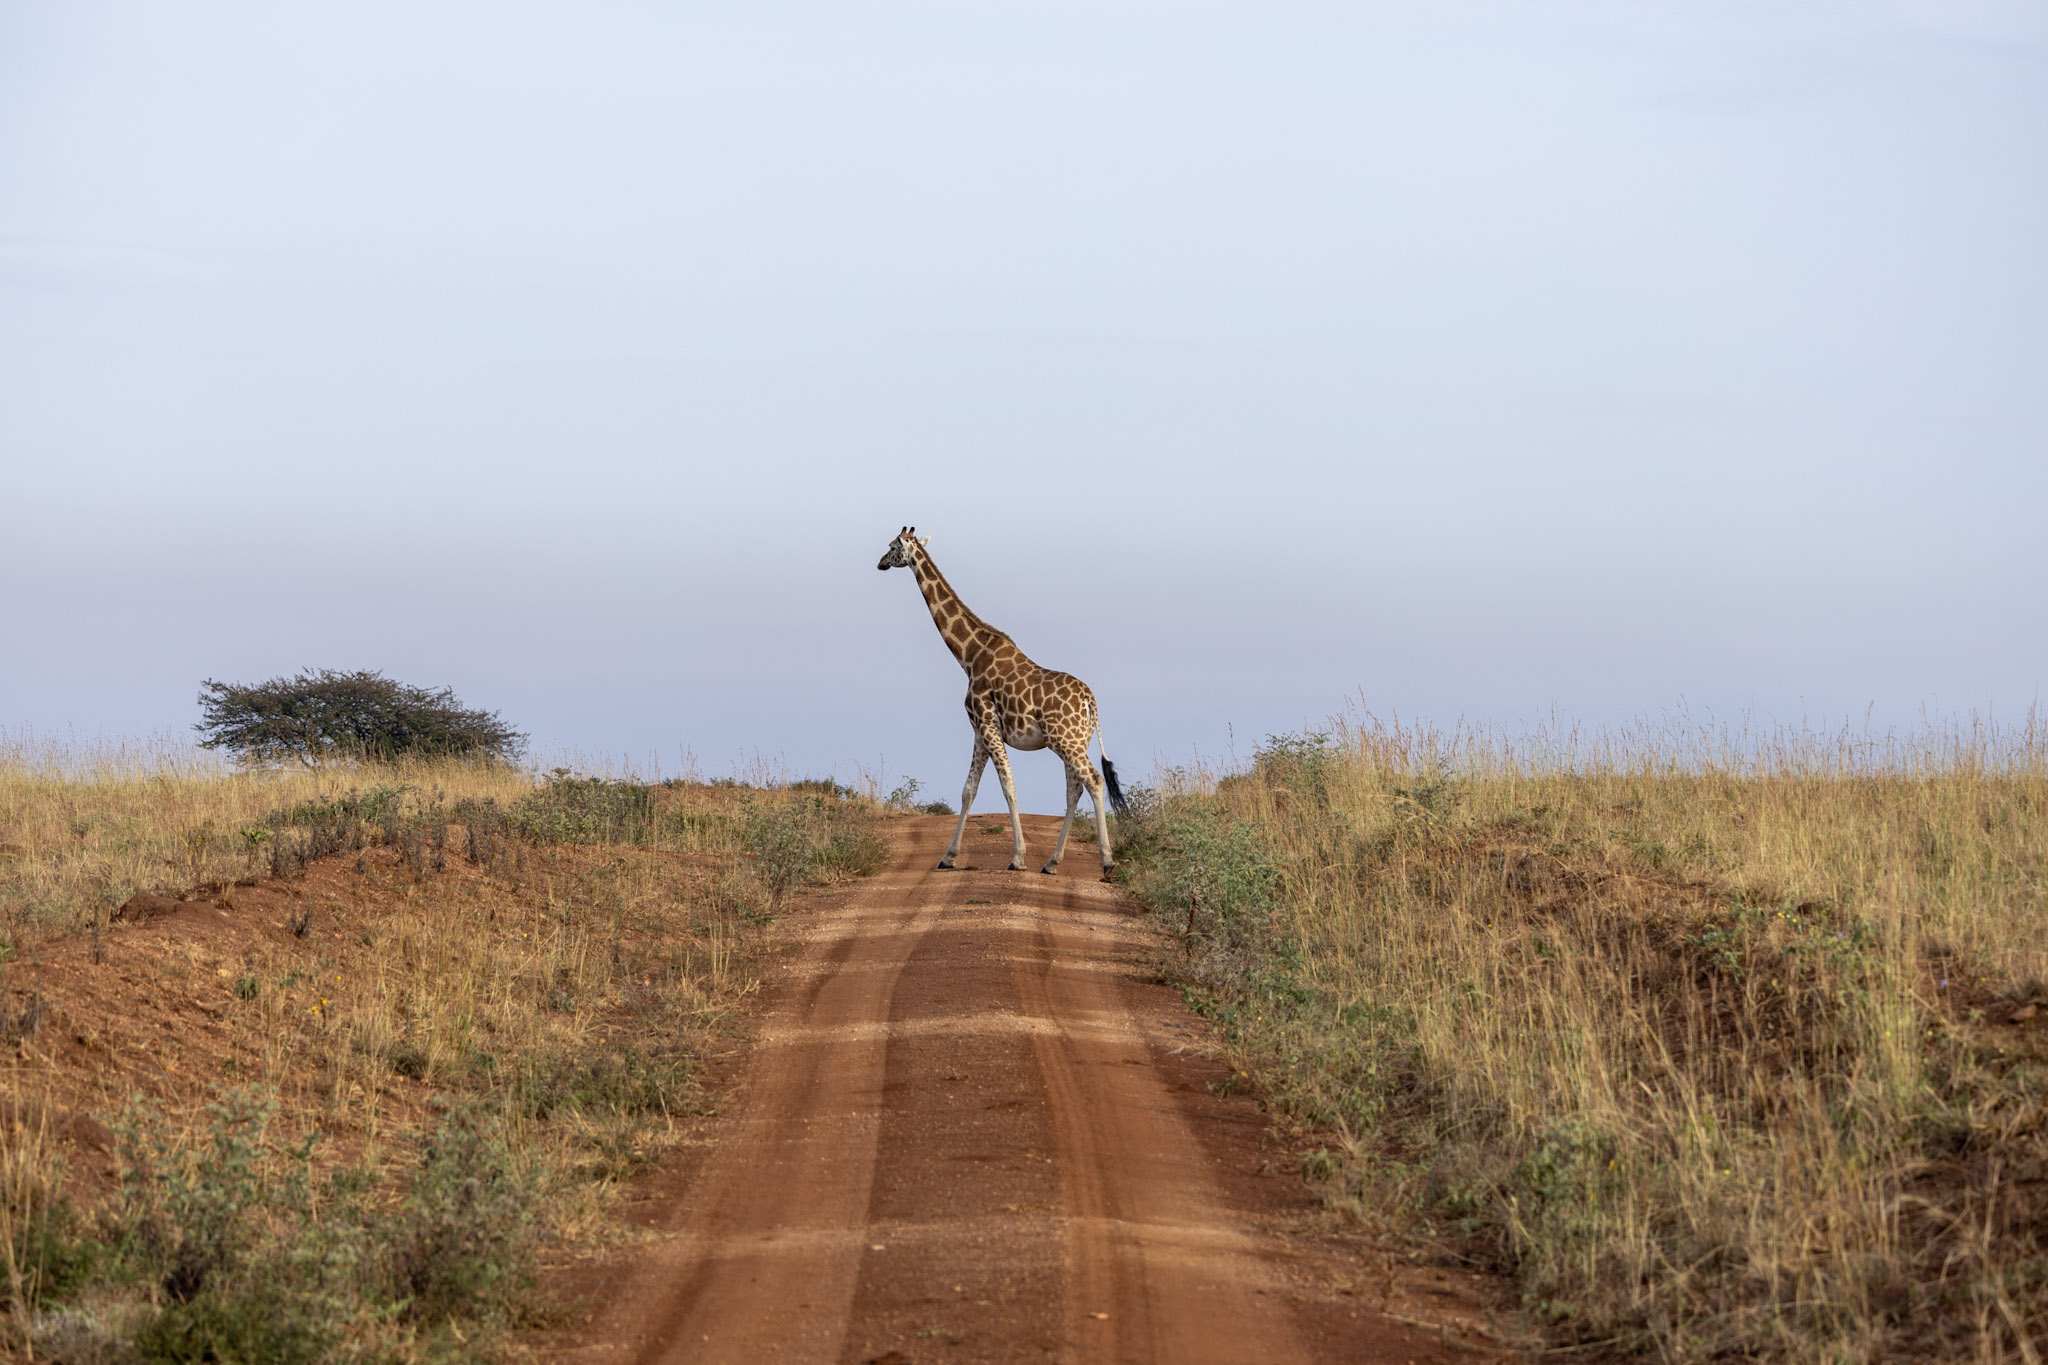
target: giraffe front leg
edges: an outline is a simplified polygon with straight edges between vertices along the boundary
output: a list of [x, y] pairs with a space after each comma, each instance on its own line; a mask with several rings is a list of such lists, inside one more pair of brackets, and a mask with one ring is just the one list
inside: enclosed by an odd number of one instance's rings
[[1065, 814], [1054, 850], [1050, 858], [1040, 871], [1046, 874], [1054, 874], [1060, 864], [1078, 806], [1083, 784], [1072, 763], [1068, 761], [1065, 765], [1066, 776], [1067, 800]]
[[952, 869], [964, 834], [964, 827], [977, 792], [978, 785], [989, 757], [987, 746], [977, 734], [969, 771], [963, 790], [958, 820], [952, 840], [938, 865], [940, 869]]
[[1011, 771], [1005, 748], [998, 740], [991, 753], [1008, 807], [1013, 835], [1013, 857], [1005, 870], [1014, 871], [1025, 870], [1025, 844], [1021, 821], [1021, 816]]

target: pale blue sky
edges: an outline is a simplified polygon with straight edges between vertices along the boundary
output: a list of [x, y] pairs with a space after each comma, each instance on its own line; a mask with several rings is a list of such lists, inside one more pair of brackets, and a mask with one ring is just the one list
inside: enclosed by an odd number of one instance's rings
[[[711, 772], [758, 752], [805, 773], [884, 767], [954, 796], [969, 748], [958, 675], [905, 576], [872, 568], [895, 527], [914, 521], [967, 601], [1038, 659], [1095, 685], [1119, 764], [1138, 772], [1363, 704], [1438, 720], [1629, 719], [1678, 706], [1776, 719], [2026, 709], [2048, 677], [2048, 6], [1956, 3], [810, 5], [0, 4], [0, 568], [7, 586], [0, 724], [123, 734], [189, 725], [202, 676], [250, 680], [307, 666], [376, 667], [498, 709], [548, 748], [700, 759]], [[1057, 804], [1056, 762], [1019, 757], [1028, 804]]]

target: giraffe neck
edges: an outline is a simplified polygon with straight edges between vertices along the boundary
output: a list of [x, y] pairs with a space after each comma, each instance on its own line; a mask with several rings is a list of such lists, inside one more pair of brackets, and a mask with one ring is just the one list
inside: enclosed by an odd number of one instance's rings
[[941, 637], [965, 670], [972, 676], [977, 660], [985, 653], [993, 637], [1001, 635], [966, 607], [926, 553], [920, 549], [912, 565], [919, 587]]

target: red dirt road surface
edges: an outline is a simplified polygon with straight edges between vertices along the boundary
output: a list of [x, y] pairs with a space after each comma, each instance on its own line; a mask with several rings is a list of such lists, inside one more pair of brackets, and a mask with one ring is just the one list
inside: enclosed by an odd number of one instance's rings
[[[554, 1358], [623, 1363], [1049, 1361], [1159, 1362], [1470, 1361], [1493, 1356], [1469, 1299], [1452, 1284], [1429, 1319], [1382, 1311], [1389, 1288], [1361, 1288], [1367, 1266], [1358, 1246], [1305, 1232], [1315, 1205], [1252, 1103], [1216, 1098], [1203, 1082], [1225, 1073], [1189, 1050], [1204, 1034], [1169, 991], [1141, 980], [1159, 950], [1119, 891], [1099, 881], [1095, 847], [1073, 843], [1059, 876], [1003, 872], [1009, 836], [972, 835], [954, 872], [935, 869], [953, 822], [933, 816], [889, 823], [896, 851], [889, 868], [825, 902], [771, 992], [726, 1115], [710, 1126], [711, 1145], [652, 1195], [648, 1220], [658, 1236], [607, 1278], [594, 1319]], [[1042, 858], [1057, 822], [1032, 817], [1026, 832]]]

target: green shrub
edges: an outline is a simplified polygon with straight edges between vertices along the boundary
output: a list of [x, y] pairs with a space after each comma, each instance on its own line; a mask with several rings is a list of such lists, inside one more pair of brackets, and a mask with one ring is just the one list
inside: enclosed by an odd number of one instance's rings
[[792, 781], [787, 784], [787, 791], [823, 796], [834, 800], [843, 801], [855, 795], [853, 789], [830, 778], [812, 778]]
[[747, 852], [756, 875], [770, 894], [771, 909], [777, 908], [788, 893], [812, 880], [813, 863], [818, 847], [816, 822], [807, 804], [788, 803], [773, 806], [749, 805], [744, 834]]
[[750, 802], [743, 812], [743, 842], [755, 874], [770, 895], [772, 909], [797, 887], [854, 876], [870, 875], [887, 863], [888, 845], [875, 827], [875, 815], [869, 807], [812, 796], [798, 800]]
[[243, 831], [251, 852], [267, 847], [272, 876], [284, 880], [295, 876], [310, 861], [344, 852], [354, 852], [380, 842], [396, 843], [402, 818], [402, 798], [413, 790], [410, 786], [378, 785], [366, 794], [351, 791], [347, 796], [325, 801], [302, 803], [292, 808], [270, 812], [262, 827]]
[[947, 801], [939, 800], [920, 803], [915, 799], [923, 785], [918, 779], [906, 777], [884, 800], [884, 807], [891, 811], [940, 815], [953, 815], [955, 811]]
[[309, 1365], [326, 1357], [337, 1336], [331, 1323], [282, 1310], [274, 1288], [252, 1288], [229, 1292], [209, 1292], [189, 1302], [173, 1302], [152, 1318], [136, 1335], [134, 1346], [143, 1360], [168, 1365]]
[[1156, 906], [1179, 908], [1184, 946], [1205, 938], [1224, 948], [1249, 947], [1264, 927], [1279, 890], [1282, 868], [1260, 829], [1209, 804], [1177, 803], [1154, 808], [1127, 824], [1142, 824], [1141, 836], [1125, 849], [1127, 862], [1137, 854], [1145, 874], [1145, 894]]
[[114, 1125], [123, 1164], [122, 1194], [113, 1229], [126, 1268], [156, 1284], [164, 1301], [137, 1331], [133, 1346], [142, 1360], [184, 1364], [188, 1362], [309, 1362], [324, 1358], [362, 1308], [357, 1273], [363, 1239], [359, 1210], [344, 1207], [328, 1225], [316, 1218], [310, 1191], [310, 1146], [278, 1152], [267, 1133], [278, 1104], [270, 1094], [240, 1090], [209, 1106], [210, 1126], [199, 1142], [189, 1144], [169, 1134], [162, 1120], [130, 1110]]
[[[103, 1249], [90, 1238], [69, 1201], [52, 1188], [35, 1192], [39, 1197], [28, 1200], [26, 1206], [7, 1209], [6, 1225], [14, 1242], [9, 1252], [25, 1304], [13, 1304], [14, 1287], [10, 1278], [0, 1278], [0, 1300], [13, 1313], [24, 1307], [33, 1309], [63, 1302], [91, 1277], [101, 1262]], [[51, 1170], [52, 1184], [59, 1178], [59, 1170]]]
[[1311, 731], [1298, 734], [1268, 735], [1265, 743], [1255, 752], [1254, 769], [1255, 777], [1270, 788], [1320, 804], [1327, 803], [1332, 766], [1336, 755], [1331, 746], [1333, 737], [1326, 731]]
[[831, 832], [823, 849], [817, 854], [817, 867], [828, 877], [868, 876], [885, 866], [889, 855], [889, 844], [870, 823], [842, 824]]
[[685, 1058], [651, 1056], [631, 1046], [619, 1050], [547, 1059], [534, 1064], [513, 1086], [513, 1107], [524, 1117], [544, 1121], [563, 1109], [574, 1109], [586, 1114], [639, 1115], [672, 1113], [685, 1108], [696, 1090], [693, 1069]]
[[[505, 822], [493, 803], [463, 802], [451, 812], [437, 799], [430, 805], [412, 785], [381, 785], [331, 800], [305, 803], [267, 815], [264, 829], [244, 831], [252, 850], [267, 847], [271, 875], [283, 880], [297, 876], [309, 861], [378, 846], [393, 849], [418, 878], [446, 870], [448, 831], [451, 821], [462, 822], [469, 830], [468, 848], [473, 861], [480, 861], [478, 825], [487, 825], [492, 839]], [[494, 860], [512, 852], [500, 843], [485, 848]]]
[[653, 841], [658, 828], [658, 805], [653, 785], [635, 781], [580, 776], [560, 767], [549, 772], [541, 789], [518, 801], [505, 817], [505, 824], [535, 842], [583, 844], [611, 843], [646, 844]]
[[467, 1108], [450, 1114], [424, 1146], [421, 1168], [401, 1211], [385, 1231], [392, 1288], [407, 1317], [427, 1324], [467, 1315], [503, 1320], [510, 1317], [518, 1297], [533, 1281], [539, 1234], [535, 1215], [540, 1191], [531, 1168], [513, 1156], [499, 1122]]
[[234, 1092], [209, 1107], [214, 1122], [205, 1146], [184, 1147], [132, 1107], [114, 1127], [122, 1165], [121, 1220], [128, 1252], [174, 1301], [193, 1300], [213, 1279], [239, 1262], [252, 1234], [247, 1214], [263, 1194], [259, 1168], [267, 1127], [277, 1108], [276, 1099], [253, 1092]]

